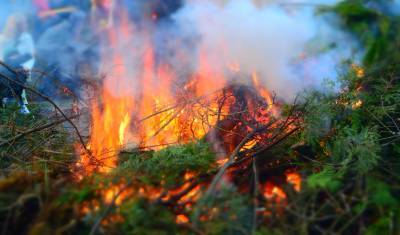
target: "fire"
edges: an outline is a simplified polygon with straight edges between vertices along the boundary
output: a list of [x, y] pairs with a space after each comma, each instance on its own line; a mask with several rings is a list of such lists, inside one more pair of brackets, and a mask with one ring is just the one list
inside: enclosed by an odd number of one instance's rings
[[275, 117], [278, 113], [278, 109], [277, 111], [274, 105], [273, 106], [274, 102], [273, 99], [271, 95], [265, 87], [261, 85], [260, 81], [259, 80], [257, 72], [253, 72], [252, 75], [252, 81], [255, 88], [258, 92], [267, 102], [268, 106], [268, 110], [271, 110]]
[[229, 159], [227, 158], [223, 158], [225, 159], [221, 159], [217, 160], [218, 165], [221, 166], [227, 163]]
[[[186, 172], [184, 176], [185, 182], [184, 184], [177, 188], [169, 191], [162, 199], [165, 202], [169, 200], [171, 200], [171, 198], [176, 198], [178, 195], [177, 201], [178, 202], [187, 205], [185, 206], [190, 206], [190, 204], [194, 202], [199, 198], [200, 194], [200, 190], [201, 186], [198, 184], [194, 184], [195, 174], [194, 174], [190, 172]], [[184, 194], [181, 193], [184, 192]]]
[[107, 188], [99, 192], [102, 196], [103, 200], [106, 204], [111, 204], [113, 203], [118, 206], [119, 204], [120, 206], [124, 199], [125, 199], [133, 193], [133, 190], [124, 186], [126, 185], [122, 183], [118, 185], [112, 185], [109, 187], [104, 187]]
[[121, 205], [123, 202], [125, 200], [131, 196], [132, 196], [136, 189], [133, 187], [127, 187], [127, 183], [123, 181], [116, 184], [101, 185], [102, 186], [97, 192], [97, 194], [101, 196], [102, 198], [103, 203], [108, 204], [106, 205], [114, 204], [117, 206]]
[[254, 139], [248, 142], [243, 146], [241, 150], [244, 150], [253, 148], [258, 142], [258, 140], [256, 139]]
[[121, 123], [120, 122], [119, 131], [119, 141], [120, 145], [123, 145], [124, 144], [125, 134], [126, 129], [129, 124], [131, 120], [128, 114], [125, 114], [125, 115]]
[[133, 103], [129, 97], [115, 97], [106, 90], [103, 90], [103, 104], [99, 104], [96, 102], [92, 104], [91, 121], [92, 125], [89, 143], [86, 148], [91, 152], [87, 153], [81, 149], [79, 150], [82, 154], [78, 166], [89, 173], [95, 171], [106, 173], [116, 166], [117, 162], [117, 157], [118, 151], [125, 143], [126, 132], [127, 128], [131, 122], [130, 114], [133, 109]]
[[363, 68], [360, 66], [356, 64], [352, 64], [351, 67], [354, 71], [357, 77], [360, 78], [364, 77], [365, 76], [365, 72], [364, 68]]
[[361, 107], [363, 103], [361, 100], [359, 100], [355, 101], [354, 103], [352, 103], [351, 107], [352, 105], [352, 109], [357, 109]]
[[[182, 79], [170, 64], [160, 62], [157, 57], [149, 35], [143, 44], [143, 52], [138, 60], [141, 65], [141, 70], [137, 72], [133, 80], [137, 82], [134, 93], [126, 87], [133, 81], [127, 65], [132, 62], [124, 56], [126, 52], [122, 49], [104, 53], [102, 60], [106, 62], [111, 61], [115, 66], [109, 77], [104, 81], [101, 93], [101, 99], [91, 101], [90, 138], [86, 147], [88, 151], [78, 146], [80, 157], [76, 166], [85, 173], [90, 174], [96, 172], [107, 174], [118, 165], [118, 154], [121, 149], [131, 144], [146, 149], [159, 150], [171, 144], [180, 144], [198, 140], [204, 137], [219, 122], [229, 117], [235, 120], [237, 113], [248, 113], [252, 122], [260, 126], [279, 116], [279, 109], [274, 103], [274, 98], [268, 90], [262, 83], [257, 72], [253, 72], [248, 80], [244, 81], [247, 90], [243, 96], [243, 103], [247, 103], [245, 111], [232, 108], [239, 100], [230, 86], [225, 72], [237, 73], [241, 71], [240, 64], [236, 63], [227, 64], [226, 71], [216, 68], [214, 58], [201, 49], [198, 58], [198, 66], [196, 71]], [[151, 200], [159, 200], [164, 201], [175, 200], [186, 207], [192, 205], [200, 198], [202, 185], [193, 183], [192, 179], [197, 177], [192, 173], [188, 172], [184, 176], [185, 182], [180, 186], [165, 192], [163, 188], [158, 188], [147, 186], [136, 188], [125, 189], [126, 184], [122, 182], [106, 186], [98, 192], [106, 204], [114, 203], [119, 206], [127, 197], [134, 195], [146, 197]], [[116, 27], [107, 29], [108, 40], [113, 48], [118, 48], [119, 36], [123, 39], [129, 38], [133, 33], [134, 28], [122, 12], [121, 21]], [[287, 195], [281, 187], [268, 182], [262, 185], [262, 192], [265, 198], [278, 204], [286, 201]], [[243, 124], [248, 120], [243, 120], [232, 126], [241, 126], [236, 129], [228, 130], [230, 136], [244, 136], [254, 128]], [[240, 151], [250, 150], [271, 136], [261, 133], [246, 143]], [[296, 172], [286, 173], [287, 180], [298, 192], [301, 188], [301, 178]], [[175, 221], [180, 224], [189, 223], [189, 218], [183, 214], [178, 214]], [[218, 158], [216, 162], [220, 167], [228, 162], [228, 158]], [[235, 146], [228, 146], [223, 154], [227, 157]], [[76, 174], [81, 178], [85, 175], [80, 171]], [[152, 14], [153, 21], [157, 20], [158, 15]], [[257, 103], [262, 103], [263, 107], [261, 111]], [[233, 133], [238, 130], [245, 133]]]
[[[132, 134], [129, 131], [129, 127], [132, 122], [131, 118], [134, 110], [134, 100], [129, 89], [125, 86], [129, 80], [129, 75], [124, 65], [126, 61], [120, 52], [116, 50], [113, 54], [110, 55], [105, 53], [102, 57], [104, 61], [108, 61], [111, 56], [114, 66], [109, 76], [104, 82], [101, 95], [101, 100], [91, 100], [91, 123], [90, 138], [87, 147], [88, 151], [84, 151], [81, 146], [77, 149], [80, 154], [80, 158], [77, 164], [78, 168], [84, 172], [89, 174], [93, 172], [108, 173], [117, 165], [117, 156], [120, 149], [130, 141], [134, 139]], [[111, 45], [117, 46], [118, 42], [118, 34], [122, 37], [127, 37], [131, 32], [131, 28], [127, 21], [122, 20], [120, 28], [111, 29], [107, 33], [108, 38]], [[82, 172], [78, 172], [79, 178], [81, 178]]]
[[283, 189], [278, 186], [277, 186], [270, 182], [266, 182], [264, 186], [263, 187], [263, 194], [266, 199], [270, 200], [274, 200], [277, 204], [281, 204], [282, 203], [286, 200], [287, 196]]
[[176, 216], [176, 223], [179, 224], [184, 224], [189, 222], [189, 219], [186, 215], [180, 214]]
[[301, 189], [301, 176], [296, 172], [287, 172], [286, 175], [286, 181], [291, 184], [292, 184], [294, 188], [298, 193]]
[[[268, 200], [274, 202], [278, 205], [283, 205], [286, 203], [287, 195], [283, 189], [281, 187], [274, 184], [270, 182], [266, 182], [262, 187], [263, 196]], [[301, 176], [296, 172], [290, 171], [285, 173], [286, 177], [286, 181], [292, 185], [295, 191], [299, 192], [301, 189]]]
[[[218, 104], [214, 101], [217, 96], [213, 91], [224, 88], [226, 78], [209, 64], [205, 55], [200, 54], [200, 70], [181, 86], [183, 89], [176, 87], [177, 76], [168, 65], [157, 65], [154, 60], [154, 51], [150, 46], [147, 50], [143, 58], [144, 69], [142, 77], [142, 87], [143, 85], [142, 99], [139, 105], [139, 115], [143, 120], [140, 131], [141, 141], [144, 147], [151, 146], [155, 149], [160, 149], [170, 144], [185, 143], [202, 138], [217, 121]], [[221, 112], [228, 113], [228, 106], [221, 108]], [[170, 91], [174, 89], [177, 90], [174, 94]]]

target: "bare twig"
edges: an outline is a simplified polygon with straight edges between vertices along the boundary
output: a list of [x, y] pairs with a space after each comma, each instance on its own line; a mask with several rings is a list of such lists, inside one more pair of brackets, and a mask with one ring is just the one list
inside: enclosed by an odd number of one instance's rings
[[[80, 133], [78, 128], [67, 116], [58, 105], [47, 96], [41, 93], [35, 89], [31, 88], [20, 82], [10, 78], [0, 73], [0, 77], [10, 82], [18, 85], [38, 96], [45, 100], [54, 106], [54, 107], [65, 119], [73, 128], [79, 139], [79, 141], [83, 148], [89, 155], [89, 156], [93, 156], [92, 155], [89, 149], [87, 149], [86, 145]], [[7, 69], [11, 72], [15, 74], [19, 74], [14, 69], [4, 63], [4, 62], [0, 61], [0, 65], [4, 66]]]
[[37, 132], [47, 129], [48, 129], [61, 124], [65, 122], [69, 119], [70, 120], [72, 120], [80, 116], [81, 115], [75, 115], [67, 118], [63, 118], [59, 120], [34, 128], [27, 130], [11, 138], [0, 143], [0, 147], [4, 146], [4, 145], [12, 143], [27, 135]]
[[247, 136], [239, 143], [231, 154], [228, 160], [220, 169], [213, 179], [208, 189], [205, 194], [205, 197], [207, 197], [211, 195], [214, 191], [217, 185], [222, 178], [226, 171], [231, 165], [234, 161], [234, 159], [242, 147], [260, 130], [257, 129], [247, 134]]

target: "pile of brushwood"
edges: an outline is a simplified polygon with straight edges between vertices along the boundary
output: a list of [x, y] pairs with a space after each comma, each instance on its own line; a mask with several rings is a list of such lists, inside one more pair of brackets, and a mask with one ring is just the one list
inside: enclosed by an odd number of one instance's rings
[[[309, 91], [301, 97], [301, 126], [278, 144], [271, 146], [268, 156], [275, 156], [275, 166], [261, 156], [248, 160], [245, 169], [233, 168], [244, 175], [231, 184], [223, 183], [222, 173], [231, 174], [230, 167], [234, 167], [238, 157], [232, 155], [232, 162], [221, 166], [215, 163], [215, 155], [207, 142], [203, 140], [185, 145], [172, 146], [159, 151], [130, 150], [120, 153], [118, 167], [108, 174], [94, 174], [78, 181], [71, 170], [77, 159], [74, 149], [76, 143], [85, 142], [85, 137], [78, 133], [73, 120], [80, 116], [63, 111], [45, 97], [39, 97], [54, 106], [54, 116], [44, 111], [40, 103], [32, 106], [32, 115], [19, 115], [17, 106], [0, 109], [0, 234], [400, 234], [400, 47], [400, 24], [398, 16], [384, 12], [386, 1], [367, 1], [355, 0], [341, 2], [333, 7], [321, 9], [321, 13], [332, 12], [339, 16], [342, 27], [358, 38], [365, 52], [364, 59], [360, 68], [349, 61], [348, 68], [336, 85], [341, 87], [340, 92], [323, 93], [316, 91]], [[289, 184], [280, 184], [287, 196], [283, 203], [262, 196], [262, 180], [266, 178], [263, 166], [272, 171], [289, 166], [302, 176], [302, 191], [298, 192]], [[283, 110], [291, 110], [293, 105], [287, 105]], [[33, 90], [27, 90], [33, 96], [38, 94]], [[245, 190], [241, 185], [247, 182], [248, 186]], [[76, 138], [71, 138], [71, 133], [75, 133]], [[200, 196], [192, 195], [195, 190]]]

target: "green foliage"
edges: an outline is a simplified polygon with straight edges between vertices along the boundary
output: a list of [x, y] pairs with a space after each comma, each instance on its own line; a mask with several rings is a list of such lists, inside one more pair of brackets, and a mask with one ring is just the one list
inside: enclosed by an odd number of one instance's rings
[[[395, 51], [396, 45], [400, 38], [397, 32], [399, 31], [399, 18], [396, 16], [390, 16], [379, 10], [380, 9], [387, 9], [391, 7], [390, 5], [391, 1], [376, 1], [354, 0], [345, 0], [332, 7], [320, 9], [324, 12], [333, 12], [339, 16], [343, 27], [354, 34], [358, 38], [365, 48], [364, 65], [369, 66], [375, 66], [376, 63], [380, 63], [383, 61], [393, 62], [393, 59], [398, 59], [400, 54]], [[382, 7], [378, 8], [372, 8], [369, 3], [373, 3]]]
[[400, 205], [399, 204], [398, 200], [392, 195], [392, 191], [390, 185], [389, 185], [385, 182], [372, 177], [369, 177], [367, 181], [367, 189], [370, 195], [370, 203], [371, 203], [378, 206], [385, 206], [389, 208], [391, 207], [393, 208]]
[[254, 235], [282, 235], [286, 233], [283, 232], [276, 231], [269, 229], [268, 229], [264, 227], [261, 228], [254, 233]]
[[[391, 1], [367, 1], [355, 0], [341, 2], [335, 6], [325, 10], [333, 12], [338, 15], [344, 28], [356, 36], [366, 53], [363, 62], [365, 75], [361, 77], [349, 66], [348, 73], [340, 78], [341, 92], [336, 95], [327, 95], [316, 92], [308, 94], [307, 99], [309, 105], [305, 118], [305, 127], [302, 136], [302, 140], [313, 149], [308, 157], [310, 164], [303, 164], [303, 170], [307, 176], [306, 185], [300, 194], [293, 200], [300, 200], [296, 213], [307, 211], [308, 201], [301, 201], [302, 195], [319, 195], [318, 203], [322, 217], [331, 214], [337, 215], [333, 219], [324, 221], [331, 226], [325, 228], [323, 223], [314, 222], [306, 223], [309, 233], [316, 232], [312, 227], [320, 226], [317, 233], [329, 233], [350, 234], [354, 233], [371, 234], [399, 234], [400, 230], [398, 226], [400, 206], [397, 198], [400, 193], [399, 174], [400, 168], [398, 127], [400, 122], [400, 92], [399, 71], [400, 54], [397, 49], [400, 39], [399, 17], [385, 14], [379, 9], [387, 9], [387, 4]], [[336, 203], [330, 204], [333, 198], [346, 205], [350, 212], [343, 213], [340, 204]], [[371, 2], [382, 7], [371, 8]], [[367, 226], [366, 230], [361, 226], [364, 222]], [[360, 106], [353, 105], [361, 102]], [[289, 216], [288, 221], [294, 218]], [[300, 223], [304, 221], [299, 217]], [[330, 199], [321, 199], [325, 197]]]
[[[103, 200], [105, 188], [123, 184], [131, 184], [131, 189], [136, 191], [143, 187], [151, 187], [163, 190], [175, 189], [181, 186], [187, 179], [184, 178], [185, 173], [189, 172], [192, 174], [207, 174], [215, 170], [215, 155], [211, 151], [208, 143], [200, 141], [183, 145], [172, 146], [159, 151], [150, 151], [144, 152], [138, 151], [122, 153], [120, 160], [120, 165], [109, 174], [105, 175], [101, 174], [96, 174], [83, 180], [80, 188], [74, 187], [66, 189], [64, 193], [58, 198], [58, 203], [62, 205], [75, 203], [79, 204], [96, 201], [100, 205], [100, 209], [86, 215], [84, 219], [86, 225], [89, 226], [99, 217], [103, 214], [105, 209], [109, 204]], [[176, 224], [176, 212], [169, 207], [155, 200], [136, 195], [135, 197], [127, 197], [117, 209], [112, 211], [112, 215], [118, 216], [124, 220], [107, 225], [107, 231], [118, 234], [184, 234], [184, 229]]]
[[124, 204], [124, 205], [120, 210], [121, 215], [123, 215], [125, 219], [121, 226], [123, 234], [139, 235], [164, 234], [177, 234], [178, 230], [178, 226], [175, 223], [175, 217], [173, 213], [167, 208], [153, 203], [143, 198], [137, 198], [139, 199], [132, 200]]
[[253, 209], [251, 206], [249, 198], [237, 192], [235, 188], [231, 187], [223, 186], [222, 187], [217, 194], [207, 198], [203, 197], [199, 202], [195, 210], [193, 210], [192, 216], [192, 220], [195, 221], [202, 216], [208, 217], [207, 221], [198, 223], [201, 231], [205, 231], [206, 234], [214, 235], [223, 234], [250, 234], [253, 220]]
[[373, 224], [369, 225], [365, 234], [367, 235], [386, 234], [390, 234], [390, 229], [392, 221], [391, 222], [390, 218], [385, 216], [385, 217], [380, 218], [378, 221]]
[[[41, 105], [30, 105], [31, 114], [27, 115], [19, 114], [19, 106], [9, 106], [6, 108], [0, 108], [0, 145], [0, 168], [6, 168], [13, 164], [15, 164], [22, 168], [33, 170], [34, 167], [46, 167], [45, 160], [51, 157], [53, 161], [68, 161], [71, 157], [71, 152], [73, 152], [73, 147], [68, 140], [69, 133], [61, 126], [56, 126], [39, 131], [35, 131], [29, 134], [23, 135], [18, 138], [14, 139], [15, 137], [24, 132], [50, 123], [49, 118], [42, 115]], [[42, 163], [33, 165], [30, 161], [33, 156], [42, 159]], [[52, 152], [59, 153], [54, 155]]]
[[333, 192], [337, 191], [342, 185], [340, 178], [335, 170], [329, 167], [326, 167], [325, 169], [320, 172], [310, 175], [307, 179], [307, 183], [310, 188], [319, 189], [325, 189], [330, 191]]
[[[329, 200], [319, 202], [323, 212], [321, 216], [334, 212], [338, 214], [333, 223], [337, 227], [329, 228], [342, 234], [354, 230], [361, 231], [357, 221], [369, 221], [370, 225], [365, 232], [371, 234], [395, 234], [399, 231], [397, 227], [392, 225], [399, 212], [400, 207], [395, 195], [399, 195], [399, 179], [400, 161], [398, 153], [400, 137], [396, 136], [399, 117], [399, 92], [400, 84], [394, 77], [398, 72], [392, 65], [375, 70], [371, 69], [366, 72], [372, 71], [367, 77], [359, 78], [350, 73], [342, 78], [343, 92], [334, 97], [321, 94], [314, 94], [309, 97], [311, 101], [310, 111], [306, 113], [305, 129], [302, 140], [312, 147], [315, 156], [311, 155], [307, 158], [314, 160], [307, 164], [303, 165], [307, 176], [307, 185], [300, 194], [327, 195], [331, 198], [342, 198], [343, 202], [349, 205], [351, 213], [344, 215], [338, 209], [338, 204], [330, 205]], [[362, 105], [355, 108], [350, 104], [362, 99]], [[328, 126], [328, 131], [320, 132], [322, 126]], [[360, 92], [359, 87], [367, 88]], [[390, 214], [396, 216], [388, 218]], [[308, 226], [314, 226], [313, 222]], [[327, 121], [331, 125], [326, 125]], [[306, 206], [302, 205], [302, 209]]]
[[306, 114], [304, 117], [304, 129], [302, 133], [302, 137], [304, 140], [315, 148], [320, 145], [321, 136], [322, 137], [324, 136], [330, 131], [332, 118], [335, 115], [334, 104], [331, 97], [317, 92], [313, 92], [307, 95], [307, 99]]
[[62, 205], [62, 204], [75, 203], [80, 203], [90, 199], [94, 197], [94, 188], [89, 186], [90, 185], [84, 185], [86, 186], [81, 189], [69, 188], [62, 194], [57, 198], [58, 203]]
[[[15, 123], [16, 125], [27, 126], [31, 126], [36, 122], [35, 118], [39, 118], [42, 116], [39, 114], [40, 108], [40, 106], [34, 105], [30, 106], [30, 108], [31, 114], [25, 115], [20, 114], [19, 109], [20, 111], [20, 107], [17, 105], [10, 105], [5, 108], [0, 108], [0, 123], [1, 125], [5, 125], [11, 123]], [[3, 131], [6, 131], [6, 129], [3, 129]], [[3, 135], [5, 133], [3, 132], [2, 132]]]
[[377, 141], [377, 134], [373, 131], [366, 128], [359, 131], [355, 130], [351, 128], [345, 128], [339, 132], [330, 147], [328, 148], [331, 153], [332, 158], [330, 159], [333, 161], [340, 164], [341, 170], [343, 172], [352, 171], [358, 174], [365, 174], [376, 166], [378, 162], [379, 158], [379, 153], [380, 147]]
[[128, 156], [128, 160], [121, 165], [118, 170], [125, 173], [128, 172], [144, 182], [157, 185], [162, 181], [166, 187], [174, 186], [178, 183], [182, 181], [184, 173], [188, 172], [197, 173], [206, 173], [212, 171], [215, 166], [215, 156], [207, 143], [200, 141], [201, 142], [191, 143], [184, 145], [173, 146], [156, 152], [151, 152], [137, 155], [137, 154]]

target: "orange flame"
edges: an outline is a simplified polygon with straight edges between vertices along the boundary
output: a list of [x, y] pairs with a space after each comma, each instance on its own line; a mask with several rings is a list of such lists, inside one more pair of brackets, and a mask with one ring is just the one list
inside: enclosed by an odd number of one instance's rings
[[286, 181], [291, 184], [292, 184], [294, 188], [298, 193], [301, 189], [301, 176], [296, 172], [287, 172], [286, 175]]
[[[117, 166], [118, 160], [117, 156], [120, 149], [132, 142], [143, 147], [155, 149], [160, 149], [170, 144], [184, 143], [204, 137], [224, 115], [229, 115], [231, 106], [236, 98], [229, 100], [221, 107], [217, 101], [227, 83], [224, 72], [214, 66], [213, 58], [204, 51], [200, 49], [198, 69], [183, 83], [177, 74], [168, 64], [159, 64], [155, 57], [155, 50], [148, 39], [143, 45], [145, 49], [141, 59], [142, 68], [135, 80], [139, 80], [140, 93], [131, 94], [125, 85], [129, 83], [129, 74], [125, 66], [131, 62], [124, 58], [121, 51], [116, 50], [109, 54], [103, 56], [105, 61], [111, 60], [115, 67], [111, 76], [106, 79], [103, 86], [101, 101], [91, 101], [91, 130], [86, 152], [79, 148], [80, 158], [77, 165], [89, 174], [94, 172], [109, 173], [111, 169]], [[143, 186], [136, 191], [137, 195], [145, 196], [151, 199], [158, 199], [167, 200], [181, 193], [186, 192], [177, 202], [184, 204], [195, 201], [199, 198], [201, 185], [192, 186], [188, 179], [194, 176], [190, 173], [186, 173], [185, 177], [186, 183], [177, 189], [171, 190], [164, 195], [163, 189]], [[249, 82], [268, 106], [266, 112], [278, 117], [278, 111], [271, 93], [261, 84], [258, 74], [254, 72]], [[117, 48], [119, 37], [131, 37], [133, 28], [128, 19], [123, 14], [119, 27], [109, 28], [109, 42], [112, 48]], [[263, 186], [263, 194], [267, 199], [280, 203], [284, 202], [287, 196], [283, 189], [267, 181]], [[119, 192], [124, 186], [123, 182], [112, 186], [100, 192], [104, 202], [111, 203]], [[291, 183], [298, 192], [301, 187], [301, 177], [295, 173], [287, 173], [287, 182]], [[240, 64], [236, 63], [227, 64], [227, 70], [235, 73], [240, 72]], [[248, 142], [242, 149], [250, 149], [260, 142], [261, 137]], [[133, 193], [133, 190], [128, 190], [116, 199], [115, 204], [119, 205], [125, 197]], [[176, 216], [176, 223], [187, 223], [189, 220], [183, 213]], [[216, 161], [220, 165], [225, 164], [228, 159], [220, 159]], [[131, 126], [139, 124], [133, 134]], [[158, 15], [152, 15], [154, 21]], [[264, 120], [256, 120], [264, 123]]]
[[268, 109], [270, 112], [271, 110], [275, 117], [276, 116], [278, 112], [273, 104], [274, 104], [274, 101], [269, 91], [262, 85], [261, 84], [259, 80], [258, 75], [256, 72], [253, 72], [252, 75], [252, 81], [255, 88], [258, 92], [266, 101], [268, 105]]
[[270, 182], [267, 182], [264, 186], [263, 194], [266, 199], [272, 200], [272, 199], [278, 204], [279, 204], [283, 203], [286, 199], [287, 196], [283, 189], [277, 186]]
[[[106, 62], [111, 55], [114, 66], [109, 77], [104, 82], [102, 93], [101, 100], [93, 100], [91, 103], [91, 122], [90, 139], [87, 148], [90, 151], [84, 151], [80, 148], [77, 149], [81, 153], [81, 157], [77, 164], [78, 168], [89, 174], [95, 171], [103, 173], [107, 173], [117, 165], [117, 159], [118, 151], [133, 138], [129, 133], [129, 127], [131, 123], [131, 118], [134, 108], [134, 101], [132, 97], [129, 93], [129, 89], [124, 86], [129, 78], [128, 74], [124, 65], [124, 58], [117, 50], [112, 54], [104, 54], [102, 59]], [[116, 48], [118, 42], [118, 34], [121, 37], [127, 37], [132, 33], [128, 20], [122, 20], [120, 28], [112, 29], [108, 32], [108, 38], [111, 45]]]
[[176, 216], [176, 223], [179, 224], [184, 224], [189, 222], [189, 219], [186, 215], [180, 214]]
[[126, 130], [131, 121], [130, 114], [133, 109], [133, 103], [129, 97], [122, 97], [124, 98], [115, 97], [105, 90], [103, 92], [103, 104], [100, 108], [97, 103], [92, 104], [91, 121], [92, 125], [90, 139], [87, 148], [90, 150], [91, 154], [86, 153], [81, 150], [82, 154], [78, 166], [89, 172], [98, 171], [102, 173], [106, 173], [116, 166], [118, 150], [125, 144]]
[[365, 76], [365, 72], [364, 68], [363, 68], [360, 66], [354, 63], [351, 66], [351, 67], [354, 71], [357, 77], [360, 78], [364, 77]]

